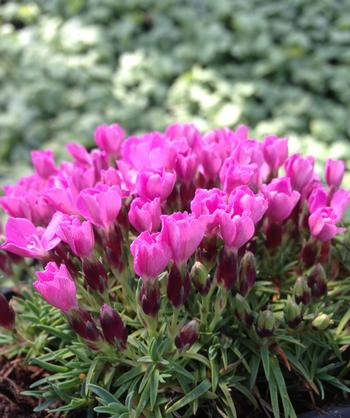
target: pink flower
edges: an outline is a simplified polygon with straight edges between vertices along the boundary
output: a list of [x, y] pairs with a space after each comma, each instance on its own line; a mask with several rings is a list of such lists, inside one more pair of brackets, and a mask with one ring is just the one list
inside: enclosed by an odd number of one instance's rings
[[271, 169], [271, 170], [276, 171], [283, 165], [288, 156], [288, 138], [280, 138], [274, 135], [270, 135], [265, 138], [263, 145], [263, 152], [264, 158], [267, 163]]
[[40, 150], [36, 151], [31, 152], [32, 163], [36, 171], [39, 176], [45, 179], [57, 173], [57, 168], [54, 161], [54, 153], [49, 150]]
[[147, 231], [150, 232], [154, 232], [158, 230], [160, 225], [161, 208], [160, 203], [160, 199], [156, 198], [151, 201], [148, 201], [142, 198], [136, 198], [132, 201], [128, 215], [129, 220], [132, 226], [139, 232]]
[[310, 215], [308, 223], [309, 223], [310, 232], [314, 237], [323, 242], [331, 240], [337, 233], [341, 233], [345, 231], [345, 228], [340, 228], [336, 226], [338, 218], [333, 208], [329, 207], [323, 207], [318, 209]]
[[326, 162], [326, 166], [325, 175], [328, 186], [331, 187], [338, 188], [340, 185], [343, 179], [345, 169], [345, 165], [343, 161], [341, 160], [336, 160], [328, 159]]
[[173, 140], [180, 139], [185, 139], [187, 142], [190, 148], [194, 149], [198, 146], [201, 139], [200, 133], [196, 127], [192, 124], [189, 123], [185, 124], [177, 123], [168, 126], [165, 132], [166, 136]]
[[78, 307], [76, 295], [76, 287], [74, 282], [68, 271], [68, 270], [64, 263], [59, 266], [53, 262], [49, 262], [46, 266], [44, 271], [35, 273], [38, 279], [33, 284], [34, 287], [49, 304], [61, 310], [66, 313], [69, 311]]
[[196, 174], [198, 166], [198, 159], [196, 153], [190, 152], [186, 154], [178, 154], [176, 162], [175, 167], [176, 172], [179, 179], [185, 182], [191, 182], [194, 178]]
[[60, 222], [59, 229], [56, 234], [65, 242], [69, 245], [73, 253], [77, 256], [82, 258], [90, 256], [95, 244], [94, 239], [94, 235], [91, 223], [89, 221], [85, 221], [81, 222], [78, 217], [73, 215], [71, 216], [63, 215], [62, 219]]
[[60, 214], [54, 216], [52, 220], [46, 229], [39, 227], [35, 227], [28, 219], [22, 218], [9, 218], [5, 228], [5, 232], [6, 240], [0, 247], [2, 249], [24, 257], [41, 258], [47, 257], [49, 251], [56, 247], [61, 240], [57, 235], [58, 226], [61, 218]]
[[261, 193], [255, 194], [253, 192], [249, 187], [245, 186], [239, 186], [230, 194], [229, 199], [228, 205], [231, 211], [235, 214], [241, 215], [245, 212], [250, 216], [255, 224], [259, 222], [262, 218], [267, 210], [268, 204], [267, 200]]
[[223, 190], [228, 194], [232, 192], [237, 186], [246, 185], [250, 184], [257, 172], [257, 164], [241, 164], [237, 163], [233, 157], [231, 157], [226, 159], [221, 169], [220, 174], [220, 181], [223, 186]]
[[289, 217], [292, 211], [298, 202], [300, 198], [300, 193], [292, 190], [290, 178], [286, 177], [281, 177], [273, 180], [267, 185], [262, 185], [262, 191], [268, 201], [268, 208], [266, 214], [273, 222], [277, 223], [281, 222]]
[[170, 249], [166, 243], [162, 241], [159, 233], [150, 234], [149, 232], [143, 232], [132, 242], [130, 249], [134, 259], [134, 269], [137, 275], [145, 279], [152, 279], [157, 277], [166, 267], [170, 260], [171, 253]]
[[94, 188], [89, 188], [81, 191], [77, 200], [77, 208], [82, 215], [93, 224], [99, 227], [108, 229], [115, 221], [121, 208], [121, 200], [120, 193], [117, 186], [108, 186], [103, 184], [99, 184]]
[[116, 124], [110, 125], [101, 125], [96, 128], [94, 135], [96, 143], [100, 149], [104, 151], [108, 154], [117, 157], [119, 153], [122, 141], [124, 140], [125, 134], [123, 130], [120, 125]]
[[236, 252], [239, 248], [248, 242], [252, 237], [254, 235], [255, 229], [254, 223], [251, 217], [245, 212], [241, 215], [229, 213], [230, 212], [220, 211], [219, 218], [219, 234], [223, 240], [227, 248]]
[[291, 180], [291, 184], [294, 189], [300, 191], [306, 186], [313, 177], [314, 171], [314, 158], [309, 156], [304, 158], [299, 155], [301, 154], [294, 154], [286, 160], [285, 164], [285, 168], [286, 174]]
[[161, 235], [162, 241], [167, 243], [171, 250], [173, 260], [178, 267], [186, 263], [196, 250], [203, 238], [205, 231], [205, 222], [196, 218], [192, 215], [185, 213], [178, 212], [171, 215], [161, 215], [162, 226]]
[[324, 186], [318, 186], [313, 189], [308, 198], [307, 203], [308, 201], [308, 206], [310, 213], [311, 213], [320, 208], [320, 207], [324, 207], [327, 206], [328, 200], [328, 195], [327, 191], [322, 187]]
[[343, 216], [345, 211], [349, 205], [350, 203], [350, 193], [348, 190], [344, 189], [338, 189], [333, 195], [330, 205], [333, 208], [338, 220], [341, 220]]
[[163, 169], [149, 169], [147, 170], [143, 170], [139, 172], [136, 182], [136, 189], [138, 194], [142, 197], [149, 200], [159, 197], [161, 201], [166, 200], [171, 193], [175, 184], [176, 180], [176, 176], [174, 172], [170, 172]]
[[68, 151], [74, 159], [76, 163], [86, 167], [92, 166], [92, 162], [91, 157], [89, 153], [86, 149], [85, 147], [78, 143], [70, 143], [66, 145], [67, 152]]
[[219, 209], [226, 209], [225, 195], [226, 194], [219, 189], [215, 188], [209, 190], [205, 189], [197, 189], [194, 197], [191, 203], [191, 210], [194, 216], [197, 218], [205, 221], [207, 226], [207, 230], [210, 234], [218, 225], [218, 222], [216, 212]]
[[170, 141], [165, 135], [158, 132], [152, 132], [139, 136], [131, 136], [124, 141], [122, 145], [122, 159], [132, 167], [138, 170], [147, 169], [163, 169], [161, 168], [169, 169], [173, 169], [176, 158], [176, 151], [171, 145]]

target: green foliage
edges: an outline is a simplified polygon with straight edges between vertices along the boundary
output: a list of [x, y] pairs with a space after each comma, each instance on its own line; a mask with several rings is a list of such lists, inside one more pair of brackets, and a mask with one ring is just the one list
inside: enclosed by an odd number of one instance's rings
[[[201, 417], [205, 410], [213, 416], [240, 417], [250, 408], [253, 413], [263, 409], [267, 416], [292, 418], [310, 402], [322, 402], [333, 393], [349, 393], [348, 366], [344, 353], [350, 341], [348, 325], [350, 315], [347, 302], [350, 283], [349, 265], [346, 261], [350, 232], [335, 239], [330, 260], [326, 266], [328, 293], [322, 297], [314, 297], [309, 305], [299, 305], [302, 318], [299, 325], [290, 327], [285, 316], [292, 299], [295, 276], [301, 273], [299, 259], [300, 248], [293, 242], [284, 242], [281, 250], [269, 254], [258, 239], [257, 267], [258, 278], [245, 301], [250, 304], [255, 324], [261, 312], [271, 312], [274, 318], [273, 333], [267, 337], [259, 337], [255, 327], [237, 318], [234, 292], [228, 292], [223, 300], [223, 289], [214, 285], [208, 295], [202, 296], [192, 289], [185, 309], [175, 312], [164, 294], [158, 320], [150, 328], [145, 322], [147, 317], [127, 303], [129, 295], [121, 293], [124, 286], [111, 277], [109, 281], [113, 307], [118, 310], [129, 331], [127, 347], [123, 352], [103, 341], [88, 343], [82, 340], [71, 331], [62, 313], [47, 304], [33, 291], [23, 290], [23, 298], [16, 298], [14, 304], [18, 319], [14, 335], [7, 332], [0, 335], [0, 343], [5, 344], [8, 356], [25, 355], [28, 361], [48, 371], [49, 375], [34, 383], [25, 393], [42, 399], [37, 411], [48, 409], [63, 412], [84, 408], [90, 418], [103, 413], [110, 417], [163, 417], [167, 418], [190, 417], [198, 412]], [[200, 339], [190, 348], [181, 352], [174, 346], [174, 338], [180, 327], [189, 318], [197, 318], [200, 325]], [[84, 300], [92, 315], [98, 315], [99, 305]], [[315, 317], [328, 316], [327, 326], [315, 326]], [[207, 308], [218, 306], [226, 300], [226, 306], [218, 316], [216, 309]], [[137, 279], [131, 277], [130, 286], [137, 295]], [[121, 297], [114, 298], [115, 293]]]
[[259, 135], [265, 133], [289, 134], [295, 142], [293, 148], [300, 148], [324, 158], [329, 157], [350, 159], [350, 128], [348, 114], [350, 95], [349, 49], [350, 5], [348, 1], [336, 2], [329, 0], [313, 1], [293, 0], [288, 2], [248, 0], [187, 1], [155, 0], [70, 0], [19, 0], [4, 2], [0, 7], [0, 84], [2, 93], [0, 100], [0, 155], [2, 176], [17, 175], [25, 169], [22, 162], [27, 159], [27, 148], [50, 147], [62, 152], [64, 142], [75, 140], [91, 144], [93, 128], [99, 123], [118, 121], [130, 132], [161, 129], [172, 120], [195, 121], [201, 129], [246, 123], [252, 126]]

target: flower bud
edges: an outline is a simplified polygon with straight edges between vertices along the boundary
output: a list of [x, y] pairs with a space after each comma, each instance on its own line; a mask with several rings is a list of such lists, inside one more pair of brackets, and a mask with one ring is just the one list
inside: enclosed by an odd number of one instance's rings
[[13, 309], [6, 298], [1, 292], [0, 295], [0, 326], [10, 330], [14, 328], [15, 324], [15, 313]]
[[142, 281], [141, 289], [140, 294], [140, 302], [143, 312], [147, 315], [156, 316], [160, 308], [160, 295], [159, 282], [156, 280], [148, 279]]
[[167, 290], [167, 295], [169, 300], [174, 307], [178, 308], [183, 305], [186, 301], [189, 292], [190, 284], [189, 274], [187, 273], [184, 274], [184, 278], [177, 266], [174, 264], [171, 269], [168, 275]]
[[330, 317], [326, 314], [322, 314], [324, 313], [320, 314], [312, 321], [312, 326], [316, 329], [320, 331], [324, 331], [325, 330], [329, 327], [330, 323]]
[[319, 243], [314, 240], [310, 240], [303, 245], [301, 252], [301, 260], [303, 261], [305, 268], [309, 268], [315, 264], [319, 250], [319, 245], [317, 244]]
[[273, 314], [270, 310], [266, 310], [259, 313], [256, 325], [256, 331], [259, 336], [263, 338], [272, 336], [275, 324], [275, 319]]
[[128, 334], [127, 328], [124, 326], [123, 322], [118, 313], [105, 303], [101, 308], [100, 313], [100, 321], [103, 334], [104, 337], [110, 344], [115, 345], [121, 350], [125, 350]]
[[175, 339], [175, 344], [177, 348], [181, 351], [184, 351], [188, 349], [198, 340], [199, 336], [199, 326], [197, 321], [195, 320], [191, 320], [191, 321], [184, 325]]
[[91, 260], [87, 258], [83, 258], [82, 267], [86, 284], [89, 287], [95, 291], [102, 293], [106, 287], [107, 281], [107, 274], [103, 265], [99, 260], [95, 259], [96, 260]]
[[265, 232], [266, 236], [266, 244], [267, 248], [272, 249], [274, 249], [281, 245], [282, 241], [283, 231], [283, 226], [280, 224], [273, 223], [269, 223], [267, 228]]
[[301, 306], [295, 302], [292, 298], [288, 298], [287, 302], [284, 308], [284, 315], [289, 327], [291, 328], [295, 328], [299, 325], [302, 320], [302, 317]]
[[246, 325], [250, 327], [252, 325], [254, 318], [249, 304], [245, 298], [241, 295], [240, 294], [236, 294], [234, 301], [234, 306], [235, 314], [239, 321], [243, 321], [247, 324]]
[[317, 298], [324, 296], [327, 292], [326, 274], [324, 269], [321, 264], [317, 264], [311, 271], [308, 277], [308, 286], [310, 287], [312, 295], [313, 296]]
[[256, 278], [256, 260], [254, 254], [247, 250], [241, 260], [240, 264], [239, 287], [241, 295], [246, 296], [254, 285]]
[[215, 264], [216, 258], [216, 253], [217, 239], [216, 235], [214, 235], [210, 237], [204, 237], [204, 238], [201, 243], [196, 252], [196, 259], [200, 261], [207, 266], [209, 270], [211, 270]]
[[295, 283], [294, 288], [294, 296], [297, 304], [301, 303], [305, 305], [309, 304], [311, 299], [311, 292], [309, 287], [308, 287], [306, 279], [303, 277], [298, 277]]
[[89, 341], [97, 341], [100, 336], [99, 332], [92, 317], [89, 312], [80, 308], [72, 309], [68, 314], [68, 320], [71, 327], [79, 336]]
[[238, 263], [237, 256], [234, 252], [228, 251], [223, 247], [220, 253], [219, 259], [215, 275], [217, 282], [222, 285], [228, 290], [231, 290], [234, 286], [237, 280], [237, 276], [238, 272], [237, 263]]
[[208, 293], [211, 285], [211, 280], [207, 270], [204, 264], [203, 265], [200, 261], [196, 261], [193, 266], [191, 270], [190, 276], [194, 285], [199, 292], [200, 294], [205, 295]]

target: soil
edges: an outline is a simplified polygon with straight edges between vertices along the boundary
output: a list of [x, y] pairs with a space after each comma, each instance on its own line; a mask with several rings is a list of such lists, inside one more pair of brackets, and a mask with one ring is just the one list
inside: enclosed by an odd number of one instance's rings
[[[59, 413], [37, 412], [32, 411], [38, 404], [38, 399], [20, 394], [25, 390], [28, 390], [30, 385], [39, 379], [47, 375], [47, 372], [36, 366], [26, 364], [22, 358], [17, 358], [10, 360], [0, 356], [0, 418], [61, 418], [64, 416]], [[85, 418], [86, 414], [76, 413], [69, 416], [69, 418]]]

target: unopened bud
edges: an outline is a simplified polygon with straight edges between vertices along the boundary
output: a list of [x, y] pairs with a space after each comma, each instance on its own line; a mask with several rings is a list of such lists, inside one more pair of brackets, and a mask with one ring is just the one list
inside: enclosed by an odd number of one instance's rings
[[105, 339], [111, 344], [116, 345], [121, 350], [125, 349], [127, 340], [128, 334], [127, 328], [124, 326], [123, 322], [118, 313], [105, 303], [101, 308], [100, 313], [100, 321], [103, 334]]
[[184, 325], [175, 339], [175, 344], [178, 349], [182, 351], [189, 349], [198, 339], [199, 337], [199, 326], [197, 321], [195, 320], [191, 320], [191, 321]]
[[309, 304], [311, 299], [311, 291], [307, 284], [306, 278], [302, 277], [298, 277], [295, 283], [294, 288], [294, 295], [295, 299], [298, 304], [301, 303], [305, 305]]
[[86, 284], [89, 287], [95, 291], [102, 293], [105, 289], [107, 282], [107, 274], [103, 265], [99, 260], [95, 259], [96, 260], [91, 260], [87, 258], [83, 258], [82, 267]]
[[311, 271], [308, 277], [308, 286], [310, 287], [312, 295], [313, 296], [317, 298], [324, 296], [327, 292], [326, 274], [324, 269], [321, 264], [317, 264]]
[[100, 338], [100, 333], [97, 328], [93, 319], [89, 312], [80, 308], [76, 309], [72, 309], [68, 314], [68, 320], [71, 327], [79, 336], [89, 341], [96, 341]]
[[267, 248], [272, 249], [274, 249], [278, 247], [282, 242], [283, 230], [283, 226], [280, 224], [273, 223], [269, 223], [265, 232], [266, 236], [266, 244]]
[[217, 243], [217, 237], [214, 235], [209, 237], [205, 237], [202, 241], [196, 252], [196, 259], [206, 265], [210, 271], [214, 266], [216, 257], [217, 249], [216, 251]]
[[326, 314], [319, 314], [312, 322], [312, 326], [316, 329], [320, 331], [324, 331], [325, 330], [329, 327], [330, 323], [330, 317]]
[[301, 253], [301, 260], [303, 261], [305, 268], [309, 268], [315, 264], [318, 255], [319, 249], [319, 244], [320, 243], [315, 240], [309, 240], [311, 241], [305, 243], [302, 248]]
[[241, 295], [246, 296], [254, 285], [256, 278], [256, 260], [254, 254], [247, 250], [241, 260], [240, 264], [239, 287]]
[[193, 283], [196, 288], [202, 295], [206, 295], [209, 291], [211, 284], [210, 276], [208, 274], [207, 268], [200, 261], [196, 261], [192, 267], [190, 275]]
[[242, 295], [238, 294], [236, 294], [234, 301], [234, 308], [235, 314], [239, 321], [244, 321], [247, 326], [251, 326], [253, 322], [254, 318], [254, 317], [248, 302], [247, 301]]
[[143, 280], [142, 282], [140, 294], [140, 302], [143, 312], [147, 315], [156, 316], [160, 308], [160, 294], [159, 283], [156, 279], [154, 280]]
[[292, 298], [288, 298], [287, 302], [284, 308], [284, 315], [289, 327], [291, 328], [295, 328], [299, 325], [302, 320], [302, 315], [301, 306], [295, 302]]
[[174, 307], [178, 308], [185, 303], [188, 296], [190, 285], [190, 281], [188, 273], [184, 273], [184, 277], [176, 265], [173, 265], [168, 275], [167, 288], [167, 295], [169, 300]]
[[270, 310], [266, 310], [260, 312], [257, 319], [256, 330], [257, 334], [261, 337], [263, 338], [272, 336], [274, 329], [275, 323], [275, 319], [273, 314]]
[[238, 262], [237, 255], [233, 252], [229, 251], [222, 247], [222, 249], [219, 256], [219, 260], [215, 274], [216, 279], [218, 284], [223, 285], [227, 290], [231, 290], [234, 286], [237, 280], [238, 270], [237, 264]]
[[0, 295], [0, 326], [9, 330], [14, 328], [15, 324], [15, 313], [13, 309], [6, 298], [1, 292]]

